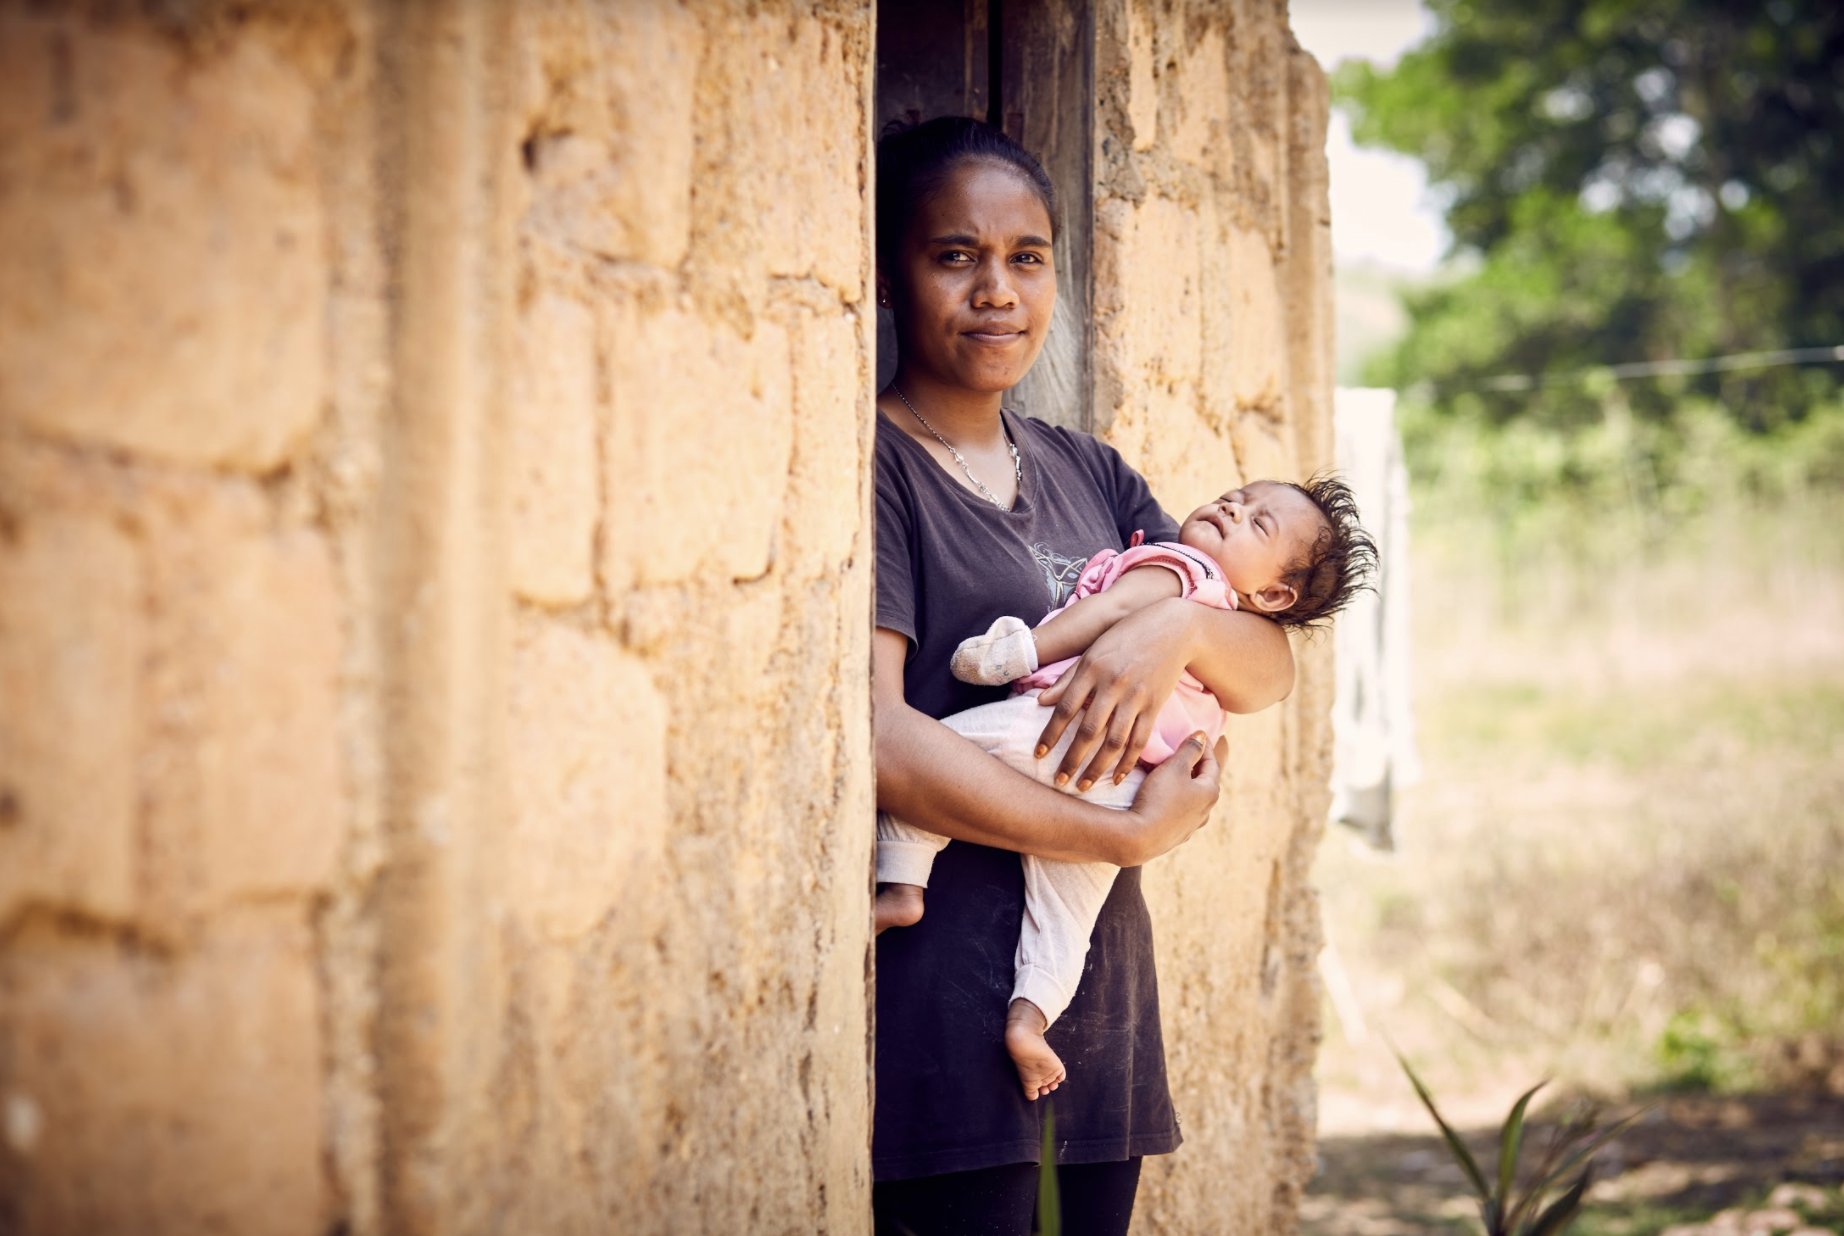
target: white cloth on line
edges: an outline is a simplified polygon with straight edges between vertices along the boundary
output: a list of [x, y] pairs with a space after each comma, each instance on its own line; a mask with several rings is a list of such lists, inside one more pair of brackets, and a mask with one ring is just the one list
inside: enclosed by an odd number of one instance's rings
[[1408, 475], [1394, 418], [1395, 391], [1341, 388], [1335, 392], [1336, 465], [1353, 491], [1365, 527], [1377, 544], [1380, 564], [1374, 592], [1361, 593], [1339, 617], [1335, 629], [1336, 682], [1331, 820], [1357, 830], [1375, 849], [1395, 849], [1394, 793], [1419, 781], [1421, 773], [1411, 695], [1411, 636]]

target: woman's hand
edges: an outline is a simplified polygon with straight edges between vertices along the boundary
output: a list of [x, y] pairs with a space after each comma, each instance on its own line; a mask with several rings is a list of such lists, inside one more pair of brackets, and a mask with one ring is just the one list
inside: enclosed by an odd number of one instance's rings
[[1205, 749], [1203, 732], [1197, 732], [1181, 744], [1173, 756], [1151, 772], [1141, 786], [1128, 815], [1135, 817], [1141, 828], [1127, 845], [1133, 851], [1123, 856], [1133, 861], [1121, 865], [1140, 865], [1184, 842], [1206, 822], [1219, 795], [1221, 768], [1227, 757], [1227, 740], [1219, 736], [1213, 752]]
[[1054, 706], [1054, 713], [1039, 738], [1035, 753], [1040, 759], [1053, 749], [1079, 713], [1082, 719], [1054, 777], [1059, 786], [1081, 772], [1076, 784], [1081, 791], [1106, 776], [1119, 783], [1132, 771], [1150, 737], [1159, 712], [1193, 656], [1193, 617], [1207, 612], [1203, 606], [1171, 598], [1147, 606], [1121, 619], [1095, 639], [1077, 665], [1039, 696], [1040, 703]]
[[1014, 769], [907, 704], [904, 693], [905, 635], [880, 627], [873, 638], [874, 733], [878, 806], [912, 824], [963, 841], [1069, 862], [1104, 862], [1119, 866], [1135, 866], [1177, 845], [1201, 823], [1216, 795], [1217, 761], [1204, 757], [1201, 745], [1193, 744], [1146, 779], [1129, 811], [1100, 806], [1051, 788]]

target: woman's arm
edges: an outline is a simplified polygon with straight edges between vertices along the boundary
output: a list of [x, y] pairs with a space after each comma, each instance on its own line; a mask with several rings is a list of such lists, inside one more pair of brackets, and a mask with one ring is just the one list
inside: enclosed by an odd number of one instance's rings
[[1221, 753], [1210, 754], [1196, 738], [1146, 779], [1131, 810], [1117, 811], [1087, 803], [1031, 780], [907, 704], [902, 681], [908, 640], [899, 632], [879, 627], [874, 636], [873, 683], [878, 806], [916, 826], [960, 840], [1067, 861], [1100, 861], [1134, 867], [1178, 845], [1205, 822], [1217, 796]]
[[1125, 617], [1098, 637], [1075, 666], [1039, 698], [1056, 708], [1036, 748], [1040, 757], [1054, 747], [1070, 723], [1080, 714], [1077, 732], [1056, 773], [1059, 785], [1080, 771], [1079, 788], [1111, 774], [1118, 783], [1130, 772], [1151, 735], [1156, 716], [1187, 667], [1207, 687], [1229, 713], [1255, 712], [1284, 698], [1292, 688], [1295, 663], [1284, 631], [1269, 619], [1241, 611], [1224, 611], [1182, 600], [1161, 600]]
[[1102, 634], [1126, 616], [1160, 600], [1180, 597], [1182, 590], [1180, 577], [1168, 567], [1150, 564], [1127, 571], [1107, 590], [1084, 598], [1055, 613], [1033, 630], [1039, 665], [1043, 665], [1080, 655]]

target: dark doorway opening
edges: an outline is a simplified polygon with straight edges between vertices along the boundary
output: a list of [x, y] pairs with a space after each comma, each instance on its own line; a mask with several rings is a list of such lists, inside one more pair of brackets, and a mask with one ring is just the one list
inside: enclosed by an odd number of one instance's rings
[[[973, 116], [997, 125], [1041, 159], [1058, 190], [1061, 217], [1055, 243], [1059, 303], [1043, 351], [1027, 377], [1006, 397], [1006, 405], [1054, 423], [1088, 431], [1094, 425], [1090, 352], [1092, 290], [1094, 65], [1094, 24], [1091, 0], [879, 0], [875, 122], [878, 135], [892, 122], [912, 123], [944, 115]], [[896, 363], [896, 346], [887, 313], [880, 312], [878, 339], [878, 388], [887, 384]]]

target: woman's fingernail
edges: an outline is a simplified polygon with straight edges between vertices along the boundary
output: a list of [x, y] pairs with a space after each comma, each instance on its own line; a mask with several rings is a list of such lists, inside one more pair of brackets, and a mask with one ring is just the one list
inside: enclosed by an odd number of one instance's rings
[[1088, 791], [1093, 784], [1092, 780], [1084, 780], [1078, 783], [1078, 790], [1082, 792]]
[[1069, 779], [1069, 774], [1059, 772], [1055, 777], [1055, 784], [1059, 786], [1066, 784]]
[[1041, 744], [1037, 746], [1035, 753], [1036, 758], [1042, 758], [1047, 754], [1049, 749], [1047, 745]]

